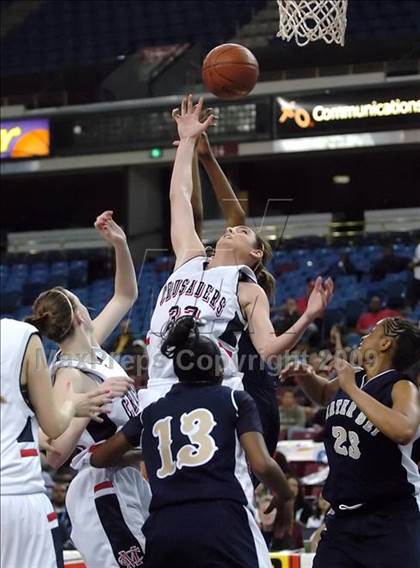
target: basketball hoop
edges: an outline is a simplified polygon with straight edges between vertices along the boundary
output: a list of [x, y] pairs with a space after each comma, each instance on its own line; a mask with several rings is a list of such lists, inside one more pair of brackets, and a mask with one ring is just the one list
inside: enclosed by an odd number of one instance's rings
[[322, 39], [329, 44], [334, 42], [343, 46], [347, 21], [346, 15], [348, 0], [277, 0], [280, 19], [278, 37], [288, 41], [294, 38], [298, 46], [302, 47], [312, 41], [316, 41]]

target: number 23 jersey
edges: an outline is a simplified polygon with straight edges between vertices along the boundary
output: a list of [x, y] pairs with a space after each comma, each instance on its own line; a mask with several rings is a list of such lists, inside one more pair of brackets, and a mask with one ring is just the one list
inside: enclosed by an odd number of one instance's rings
[[[324, 489], [323, 494], [335, 509], [343, 509], [361, 504], [378, 504], [396, 499], [413, 497], [420, 509], [420, 476], [417, 466], [411, 458], [413, 443], [419, 436], [419, 430], [413, 441], [406, 445], [400, 445], [390, 439], [377, 429], [344, 391], [340, 389], [327, 408], [325, 431], [325, 444], [330, 470]], [[401, 380], [412, 381], [400, 372], [392, 369], [380, 374], [367, 381], [364, 370], [359, 370], [356, 374], [356, 383], [361, 389], [387, 407], [392, 408], [392, 390], [394, 385]]]

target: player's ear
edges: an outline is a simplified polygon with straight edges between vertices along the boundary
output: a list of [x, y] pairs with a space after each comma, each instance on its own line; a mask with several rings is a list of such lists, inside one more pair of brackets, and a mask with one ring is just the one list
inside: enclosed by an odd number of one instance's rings
[[263, 251], [260, 249], [252, 249], [250, 253], [251, 256], [255, 262], [261, 261], [263, 257]]
[[392, 338], [388, 337], [382, 337], [379, 344], [379, 348], [380, 352], [384, 353], [388, 351], [392, 348], [393, 344], [393, 342]]
[[77, 325], [81, 325], [86, 322], [84, 318], [83, 315], [80, 310], [76, 310], [74, 313], [74, 321]]

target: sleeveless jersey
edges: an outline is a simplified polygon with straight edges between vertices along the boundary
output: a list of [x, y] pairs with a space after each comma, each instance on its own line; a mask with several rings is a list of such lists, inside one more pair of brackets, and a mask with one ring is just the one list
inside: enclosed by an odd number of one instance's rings
[[[372, 424], [345, 392], [340, 389], [327, 408], [325, 432], [325, 444], [330, 470], [324, 489], [323, 494], [335, 509], [344, 510], [350, 507], [356, 508], [361, 504], [374, 506], [405, 498], [414, 500], [420, 509], [420, 476], [417, 466], [411, 457], [414, 441], [420, 436], [420, 430], [413, 441], [406, 445], [399, 445], [387, 437]], [[401, 373], [391, 369], [382, 373], [367, 381], [363, 370], [356, 372], [356, 382], [360, 388], [387, 407], [392, 407], [392, 388], [398, 381], [405, 380], [413, 382]]]
[[5, 401], [1, 405], [0, 411], [1, 421], [1, 495], [45, 493], [45, 487], [41, 471], [41, 464], [39, 456], [38, 433], [38, 421], [23, 391], [20, 380], [23, 363], [28, 344], [31, 336], [38, 333], [37, 329], [31, 325], [10, 319], [1, 319], [1, 359], [0, 366], [1, 386], [0, 391]]
[[247, 393], [216, 385], [193, 385], [179, 382], [163, 397], [146, 408], [139, 417], [130, 420], [122, 430], [130, 443], [135, 447], [141, 444], [152, 492], [151, 511], [185, 502], [221, 499], [231, 500], [241, 503], [252, 510], [253, 489], [244, 452], [238, 438], [245, 432], [263, 432], [254, 401]]
[[237, 352], [239, 339], [247, 324], [242, 314], [237, 295], [238, 283], [242, 280], [256, 283], [256, 277], [252, 270], [245, 265], [233, 266], [222, 266], [206, 269], [208, 258], [201, 256], [191, 259], [175, 270], [169, 278], [159, 294], [147, 338], [149, 361], [149, 375], [148, 388], [170, 386], [178, 381], [174, 372], [172, 360], [161, 354], [162, 336], [170, 321], [189, 314], [202, 321], [199, 334], [207, 334], [218, 342], [222, 356], [224, 367], [224, 383], [228, 385], [230, 379], [239, 379], [243, 376], [238, 370]]
[[[101, 414], [102, 424], [91, 420], [79, 439], [77, 446], [79, 452], [72, 461], [71, 466], [76, 470], [89, 463], [89, 448], [109, 438], [121, 428], [129, 419], [139, 413], [138, 395], [135, 389], [131, 387], [125, 396], [112, 400], [109, 414]], [[93, 362], [82, 359], [62, 359], [59, 351], [52, 365], [53, 377], [60, 368], [74, 368], [79, 370], [99, 384], [110, 378], [127, 376], [122, 367], [105, 351], [98, 347], [92, 351], [97, 360]]]

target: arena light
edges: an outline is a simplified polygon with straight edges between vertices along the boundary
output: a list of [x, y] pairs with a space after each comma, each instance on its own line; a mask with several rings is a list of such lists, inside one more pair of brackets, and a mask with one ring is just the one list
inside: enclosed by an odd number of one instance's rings
[[158, 159], [162, 157], [163, 153], [163, 152], [161, 148], [152, 148], [149, 152], [149, 154], [150, 158], [154, 159]]
[[332, 177], [334, 183], [338, 185], [344, 185], [349, 183], [351, 178], [350, 177], [349, 175], [345, 174], [339, 174]]

